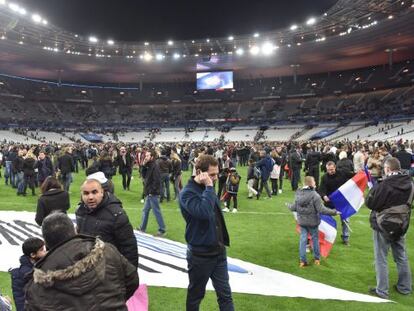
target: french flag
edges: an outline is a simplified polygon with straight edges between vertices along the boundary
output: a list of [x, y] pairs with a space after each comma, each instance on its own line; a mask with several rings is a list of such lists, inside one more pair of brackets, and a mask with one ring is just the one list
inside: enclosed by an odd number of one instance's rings
[[359, 171], [354, 177], [349, 180], [329, 196], [331, 201], [335, 207], [335, 209], [341, 212], [341, 219], [346, 219], [358, 212], [360, 208], [364, 203], [364, 192], [368, 184], [368, 174], [364, 171]]
[[[337, 225], [335, 219], [329, 215], [325, 215], [321, 214], [321, 222], [318, 228], [319, 234], [319, 238], [320, 252], [321, 256], [327, 258], [332, 248], [336, 238], [337, 234]], [[300, 227], [297, 223], [296, 230], [300, 234]], [[297, 221], [297, 213], [293, 212], [295, 218]], [[309, 239], [311, 238], [309, 235]], [[312, 239], [311, 244], [312, 246]]]
[[320, 252], [322, 257], [328, 257], [329, 254], [332, 248], [336, 238], [337, 234], [337, 225], [335, 220], [332, 216], [328, 215], [321, 215], [321, 222], [318, 229], [319, 231], [319, 236]]

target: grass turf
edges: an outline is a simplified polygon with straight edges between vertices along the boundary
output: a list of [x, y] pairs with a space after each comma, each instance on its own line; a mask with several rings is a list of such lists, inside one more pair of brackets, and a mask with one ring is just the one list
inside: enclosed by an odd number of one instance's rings
[[[273, 269], [293, 274], [311, 280], [320, 282], [340, 288], [366, 294], [369, 287], [375, 285], [372, 233], [368, 219], [369, 211], [364, 207], [351, 221], [352, 232], [350, 248], [340, 244], [340, 233], [329, 257], [319, 267], [313, 266], [302, 269], [298, 268], [298, 236], [295, 232], [295, 223], [292, 215], [285, 206], [285, 202], [291, 202], [294, 197], [288, 180], [284, 181], [283, 193], [269, 200], [261, 198], [260, 201], [247, 199], [247, 190], [245, 185], [247, 168], [239, 166], [238, 170], [242, 177], [239, 195], [239, 214], [225, 214], [232, 246], [228, 249], [228, 256], [244, 260]], [[397, 303], [391, 304], [377, 304], [323, 300], [314, 300], [298, 298], [275, 297], [241, 294], [234, 294], [235, 306], [237, 310], [327, 310], [412, 310], [414, 305], [414, 295], [403, 296], [395, 292], [391, 286], [397, 282], [396, 267], [390, 255], [389, 259], [390, 275], [390, 298]], [[139, 225], [143, 204], [140, 203], [142, 189], [142, 184], [135, 170], [130, 191], [122, 191], [120, 175], [114, 176], [115, 192], [122, 202], [134, 227]], [[149, 287], [150, 310], [184, 310], [186, 291], [182, 289]], [[37, 197], [17, 197], [14, 190], [4, 185], [3, 180], [0, 186], [0, 210], [35, 211], [36, 207]], [[162, 210], [168, 233], [168, 239], [184, 242], [184, 229], [185, 225], [176, 202], [162, 203]], [[83, 171], [74, 175], [74, 181], [71, 187], [71, 208], [70, 212], [74, 212], [80, 197], [79, 187], [85, 176]], [[201, 306], [201, 310], [218, 310], [214, 292], [208, 292]], [[8, 273], [0, 272], [0, 291], [11, 297], [10, 278]], [[414, 256], [414, 232], [410, 230], [407, 236], [407, 246], [410, 259]], [[152, 214], [146, 232], [156, 233], [157, 229], [155, 218]], [[189, 173], [185, 172], [183, 181], [189, 179]], [[411, 260], [412, 271], [414, 265]]]

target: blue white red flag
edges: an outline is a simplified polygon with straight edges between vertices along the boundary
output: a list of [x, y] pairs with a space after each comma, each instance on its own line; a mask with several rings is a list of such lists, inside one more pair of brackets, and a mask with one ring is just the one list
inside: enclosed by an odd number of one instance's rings
[[360, 171], [352, 178], [345, 183], [329, 196], [330, 200], [334, 206], [336, 210], [341, 211], [341, 219], [346, 219], [358, 212], [361, 207], [364, 203], [364, 192], [368, 184], [368, 177], [365, 171]]

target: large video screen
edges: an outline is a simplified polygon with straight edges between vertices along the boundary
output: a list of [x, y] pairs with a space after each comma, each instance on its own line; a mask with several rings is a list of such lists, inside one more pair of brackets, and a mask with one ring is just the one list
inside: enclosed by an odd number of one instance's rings
[[222, 71], [220, 72], [209, 72], [197, 73], [197, 90], [216, 90], [233, 89], [233, 71]]

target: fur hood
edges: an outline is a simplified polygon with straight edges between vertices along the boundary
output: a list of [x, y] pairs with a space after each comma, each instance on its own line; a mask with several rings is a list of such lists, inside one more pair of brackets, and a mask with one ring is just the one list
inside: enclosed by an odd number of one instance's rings
[[105, 243], [97, 238], [82, 236], [78, 236], [68, 241], [49, 252], [48, 255], [36, 264], [33, 275], [33, 279], [34, 283], [47, 288], [54, 287], [73, 294], [80, 294], [95, 287], [101, 278], [100, 275], [102, 275], [105, 260], [104, 255]]

